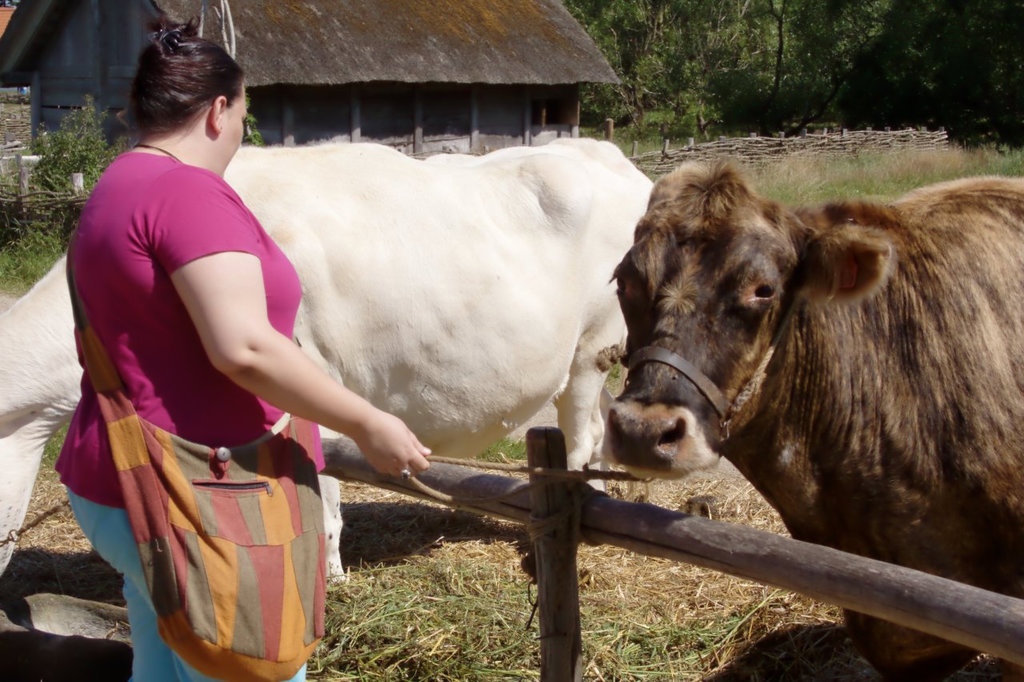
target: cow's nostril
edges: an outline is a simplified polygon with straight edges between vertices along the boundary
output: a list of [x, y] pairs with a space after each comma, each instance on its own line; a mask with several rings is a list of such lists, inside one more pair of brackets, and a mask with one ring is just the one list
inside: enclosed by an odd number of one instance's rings
[[663, 433], [659, 439], [658, 445], [668, 445], [680, 442], [685, 438], [687, 429], [685, 420], [681, 418], [676, 420], [674, 426]]

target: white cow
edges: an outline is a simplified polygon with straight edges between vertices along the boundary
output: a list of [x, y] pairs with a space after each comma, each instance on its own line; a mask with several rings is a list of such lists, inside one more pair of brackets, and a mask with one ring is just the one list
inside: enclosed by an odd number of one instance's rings
[[[300, 148], [242, 149], [225, 176], [297, 267], [305, 293], [295, 332], [304, 349], [330, 373], [375, 404], [400, 416], [437, 455], [465, 457], [476, 455], [554, 400], [572, 467], [580, 468], [598, 451], [604, 423], [598, 405], [607, 366], [599, 361], [603, 350], [622, 342], [624, 330], [610, 278], [615, 265], [631, 244], [634, 226], [645, 209], [651, 183], [612, 144], [590, 140], [565, 140], [547, 145], [425, 163], [376, 144], [334, 144]], [[0, 319], [0, 538], [22, 524], [45, 441], [71, 414], [79, 396], [80, 372], [73, 347], [71, 314], [62, 261]], [[331, 572], [340, 572], [338, 482], [322, 478], [332, 551]], [[8, 564], [13, 545], [0, 546], [0, 571]]]

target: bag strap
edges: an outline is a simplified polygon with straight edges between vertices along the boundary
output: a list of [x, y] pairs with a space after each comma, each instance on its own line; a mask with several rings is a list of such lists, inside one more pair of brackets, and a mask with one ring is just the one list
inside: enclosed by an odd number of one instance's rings
[[75, 333], [80, 345], [88, 375], [96, 393], [109, 396], [123, 391], [123, 382], [104, 347], [89, 322], [79, 295], [74, 275], [73, 256], [76, 233], [72, 237], [66, 260], [66, 272], [75, 323]]

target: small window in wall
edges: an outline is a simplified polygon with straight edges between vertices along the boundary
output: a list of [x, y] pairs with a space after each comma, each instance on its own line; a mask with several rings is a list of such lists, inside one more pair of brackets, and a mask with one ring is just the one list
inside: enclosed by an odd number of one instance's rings
[[574, 102], [564, 99], [548, 98], [546, 99], [534, 99], [531, 103], [531, 124], [537, 126], [558, 125], [571, 124], [575, 122], [575, 107]]

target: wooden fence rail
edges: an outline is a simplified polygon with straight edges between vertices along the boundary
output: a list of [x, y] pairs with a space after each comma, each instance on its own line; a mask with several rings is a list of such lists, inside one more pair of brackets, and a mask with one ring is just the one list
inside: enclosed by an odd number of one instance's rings
[[[593, 544], [609, 544], [641, 554], [690, 563], [793, 591], [927, 633], [1024, 665], [1024, 601], [925, 573], [738, 525], [670, 511], [650, 504], [626, 502], [598, 494], [589, 496], [582, 506], [580, 517], [581, 539]], [[418, 478], [428, 486], [465, 502], [458, 507], [525, 524], [531, 523], [530, 483], [522, 479], [482, 473], [475, 469], [436, 462]], [[425, 499], [431, 499], [408, 483], [378, 474], [371, 469], [349, 440], [325, 441], [326, 474], [345, 480], [362, 482]]]

